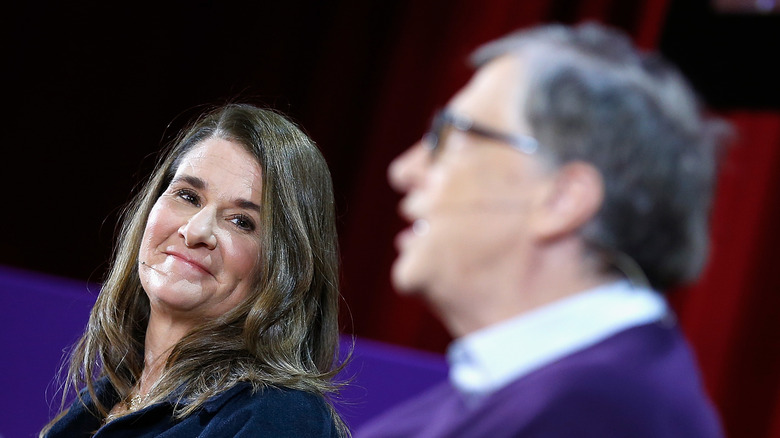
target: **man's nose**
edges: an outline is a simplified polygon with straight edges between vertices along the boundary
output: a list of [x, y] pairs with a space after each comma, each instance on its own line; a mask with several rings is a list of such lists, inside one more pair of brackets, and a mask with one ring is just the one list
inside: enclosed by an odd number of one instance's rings
[[428, 165], [430, 158], [430, 153], [421, 140], [419, 141], [393, 160], [388, 168], [388, 179], [392, 188], [399, 192], [403, 193], [408, 191], [421, 180]]

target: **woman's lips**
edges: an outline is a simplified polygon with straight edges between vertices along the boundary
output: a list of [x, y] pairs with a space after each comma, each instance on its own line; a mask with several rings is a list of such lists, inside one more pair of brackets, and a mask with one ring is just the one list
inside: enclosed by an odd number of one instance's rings
[[165, 252], [168, 256], [173, 258], [177, 262], [182, 263], [199, 272], [211, 276], [213, 276], [209, 269], [199, 262], [190, 258], [186, 257], [185, 255], [174, 252]]

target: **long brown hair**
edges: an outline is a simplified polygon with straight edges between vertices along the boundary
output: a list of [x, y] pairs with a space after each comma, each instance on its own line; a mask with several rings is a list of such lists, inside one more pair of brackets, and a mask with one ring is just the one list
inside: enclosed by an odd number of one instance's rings
[[[256, 158], [262, 169], [261, 251], [258, 255], [260, 267], [248, 296], [239, 306], [216, 319], [204, 322], [175, 345], [169, 355], [160, 383], [153, 390], [147, 403], [152, 404], [177, 394], [175, 416], [184, 417], [198, 409], [205, 400], [241, 381], [251, 382], [257, 389], [267, 385], [280, 386], [326, 395], [335, 390], [331, 379], [337, 371], [338, 323], [338, 251], [332, 183], [327, 164], [314, 143], [293, 123], [278, 113], [244, 104], [229, 104], [203, 115], [184, 131], [162, 156], [150, 178], [125, 210], [110, 270], [93, 309], [85, 332], [74, 348], [63, 394], [63, 403], [70, 389], [86, 387], [101, 416], [105, 416], [112, 406], [104, 406], [95, 398], [94, 381], [107, 376], [121, 398], [126, 398], [140, 377], [144, 363], [144, 340], [150, 309], [148, 299], [141, 285], [138, 272], [139, 248], [150, 210], [159, 196], [166, 190], [183, 156], [196, 145], [212, 136], [240, 143]], [[346, 433], [343, 423], [331, 408], [338, 425]], [[55, 423], [54, 419], [44, 430], [43, 434]]]

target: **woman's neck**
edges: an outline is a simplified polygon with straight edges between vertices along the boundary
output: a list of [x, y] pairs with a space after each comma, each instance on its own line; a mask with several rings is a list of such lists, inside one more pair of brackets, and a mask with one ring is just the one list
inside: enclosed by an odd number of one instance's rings
[[191, 324], [183, 323], [177, 320], [161, 315], [153, 310], [151, 313], [145, 337], [144, 354], [144, 367], [139, 382], [138, 393], [142, 395], [148, 394], [159, 380], [165, 368], [166, 363], [172, 349], [191, 329]]

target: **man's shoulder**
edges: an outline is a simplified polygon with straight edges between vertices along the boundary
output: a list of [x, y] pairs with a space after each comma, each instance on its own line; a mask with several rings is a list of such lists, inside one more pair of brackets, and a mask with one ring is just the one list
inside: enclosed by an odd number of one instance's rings
[[656, 397], [667, 397], [664, 393], [673, 390], [679, 397], [680, 385], [693, 391], [701, 390], [698, 369], [686, 341], [675, 325], [660, 322], [637, 326], [617, 333], [597, 343], [590, 345], [536, 370], [502, 388], [499, 393], [513, 393], [530, 391], [540, 394], [549, 394], [550, 397], [593, 394], [603, 397], [610, 396], [619, 399], [623, 397], [634, 399], [633, 394], [641, 393], [652, 400]]
[[[638, 326], [618, 333], [598, 343], [561, 359], [512, 382], [491, 396], [491, 402], [498, 410], [519, 408], [529, 420], [529, 427], [551, 428], [562, 427], [567, 423], [576, 429], [584, 426], [599, 433], [611, 433], [599, 429], [599, 421], [608, 424], [615, 436], [623, 436], [616, 431], [624, 431], [627, 436], [681, 436], [678, 431], [686, 431], [687, 436], [718, 436], [719, 421], [702, 385], [698, 370], [687, 343], [675, 325], [661, 322]], [[638, 433], [636, 428], [642, 428], [644, 435]]]
[[683, 338], [676, 327], [658, 323], [631, 328], [516, 379], [484, 399], [472, 402], [464, 398], [447, 383], [438, 386], [382, 416], [356, 436], [363, 437], [419, 436], [422, 429], [430, 436], [514, 436], [509, 431], [521, 431], [528, 436], [683, 436], [676, 432], [685, 431], [690, 436], [719, 436], [717, 419], [698, 381], [698, 375]]

